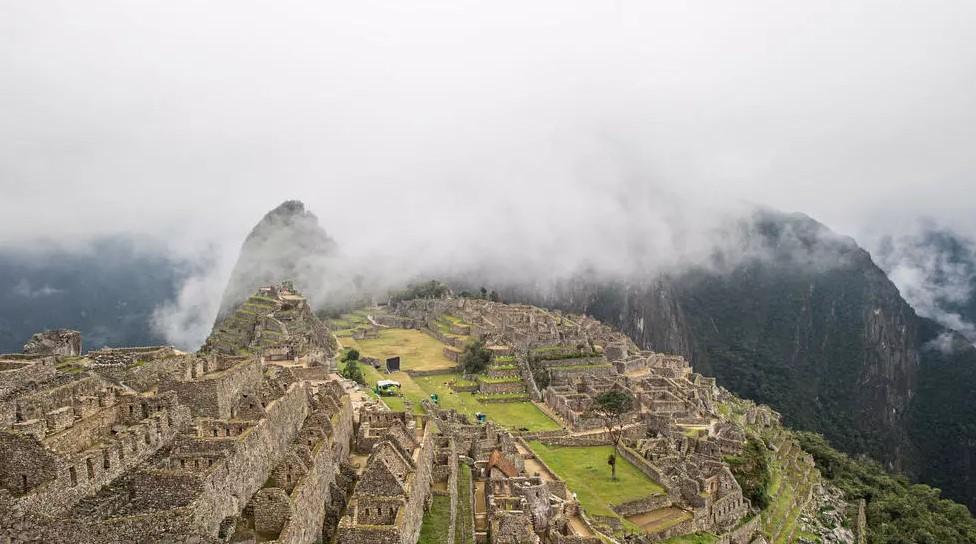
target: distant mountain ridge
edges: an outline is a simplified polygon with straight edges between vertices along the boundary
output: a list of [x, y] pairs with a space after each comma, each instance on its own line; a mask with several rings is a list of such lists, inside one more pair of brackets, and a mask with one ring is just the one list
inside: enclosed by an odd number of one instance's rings
[[[713, 376], [738, 395], [769, 404], [784, 413], [790, 425], [822, 433], [843, 451], [866, 453], [943, 490], [976, 511], [976, 412], [970, 404], [976, 396], [976, 350], [956, 333], [916, 313], [866, 251], [806, 216], [760, 210], [743, 228], [752, 236], [751, 247], [765, 249], [756, 257], [733, 261], [732, 267], [702, 267], [678, 274], [610, 281], [586, 276], [562, 283], [549, 293], [513, 291], [503, 295], [539, 304], [588, 314], [619, 327], [645, 348], [688, 356], [697, 370]], [[951, 349], [934, 349], [939, 339]]]

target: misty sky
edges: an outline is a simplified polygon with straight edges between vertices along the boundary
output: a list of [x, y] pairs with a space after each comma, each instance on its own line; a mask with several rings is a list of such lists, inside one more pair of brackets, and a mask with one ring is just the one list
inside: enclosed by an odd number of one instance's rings
[[[711, 222], [742, 200], [807, 213], [869, 246], [880, 233], [910, 230], [918, 218], [927, 217], [976, 235], [976, 151], [976, 2], [962, 1], [580, 1], [254, 2], [0, 0], [0, 245], [51, 237], [71, 242], [105, 234], [132, 233], [160, 238], [181, 254], [215, 251], [231, 259], [247, 231], [262, 214], [286, 198], [302, 199], [342, 246], [369, 251], [393, 244], [451, 260], [458, 245], [588, 252], [616, 244], [646, 244], [661, 254], [694, 238], [674, 235]], [[618, 234], [637, 223], [636, 236], [621, 243]]]

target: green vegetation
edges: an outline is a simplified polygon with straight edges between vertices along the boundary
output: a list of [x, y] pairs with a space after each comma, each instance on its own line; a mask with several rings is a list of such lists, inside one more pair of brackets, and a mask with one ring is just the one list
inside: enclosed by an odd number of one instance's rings
[[824, 477], [844, 491], [846, 500], [854, 502], [865, 498], [867, 504], [868, 535], [870, 544], [944, 543], [976, 543], [976, 521], [964, 506], [940, 497], [940, 491], [925, 485], [910, 483], [906, 478], [888, 473], [878, 463], [865, 459], [854, 459], [832, 448], [821, 435], [811, 433], [795, 433], [802, 448], [813, 456]]
[[493, 384], [510, 383], [521, 382], [522, 380], [519, 376], [515, 375], [511, 375], [509, 376], [500, 376], [496, 377], [488, 376], [479, 376], [478, 381], [485, 383]]
[[650, 479], [624, 458], [617, 458], [617, 480], [611, 479], [604, 462], [615, 449], [611, 446], [570, 447], [556, 446], [548, 446], [539, 441], [531, 441], [530, 447], [577, 495], [578, 499], [589, 515], [619, 517], [609, 506], [613, 504], [620, 504], [655, 494], [663, 494], [664, 490], [660, 485]]
[[575, 347], [560, 345], [554, 345], [550, 346], [545, 346], [532, 349], [530, 353], [530, 359], [534, 361], [542, 361], [580, 358], [596, 356], [595, 353]]
[[731, 456], [725, 458], [736, 480], [742, 489], [744, 496], [750, 500], [752, 505], [762, 510], [767, 508], [771, 501], [769, 490], [772, 480], [769, 455], [765, 446], [759, 439], [750, 437], [747, 442], [741, 455]]
[[360, 364], [359, 363], [359, 352], [355, 349], [348, 349], [342, 356], [340, 360], [342, 364], [340, 371], [340, 375], [345, 378], [365, 386], [367, 382]]
[[[624, 391], [610, 390], [599, 394], [594, 398], [593, 412], [602, 419], [615, 447], [619, 442], [621, 434], [620, 425], [625, 414], [633, 410], [634, 400], [632, 395]], [[607, 461], [611, 465], [613, 478], [616, 479], [616, 463], [612, 457]]]
[[456, 524], [455, 541], [458, 544], [473, 544], [473, 526], [474, 522], [473, 517], [472, 505], [470, 501], [472, 480], [471, 469], [468, 465], [462, 463], [460, 466], [458, 481], [458, 498]]
[[442, 283], [434, 280], [428, 282], [413, 284], [402, 290], [391, 295], [391, 302], [395, 303], [406, 300], [417, 299], [427, 299], [442, 298], [448, 295], [450, 291], [448, 287]]
[[477, 292], [472, 292], [465, 290], [460, 292], [459, 296], [463, 298], [470, 298], [483, 299], [497, 302], [501, 302], [500, 295], [494, 290], [489, 291], [486, 287], [482, 286]]
[[496, 401], [494, 402], [509, 401], [529, 401], [529, 396], [524, 393], [499, 393], [495, 394], [479, 394], [475, 395], [475, 398], [480, 401], [489, 402]]
[[413, 378], [413, 382], [428, 395], [432, 393], [438, 394], [440, 406], [447, 409], [454, 409], [461, 413], [471, 416], [478, 412], [486, 413], [489, 420], [513, 430], [526, 429], [530, 431], [548, 431], [561, 429], [560, 425], [551, 419], [534, 404], [530, 402], [513, 402], [487, 403], [479, 402], [477, 394], [464, 392], [458, 393], [450, 389], [449, 385], [450, 381], [456, 379], [457, 375], [436, 375]]
[[450, 521], [450, 497], [442, 495], [433, 495], [432, 500], [432, 504], [429, 511], [425, 513], [419, 539], [419, 544], [444, 544], [449, 541]]
[[486, 349], [484, 341], [477, 340], [466, 345], [460, 357], [459, 362], [463, 371], [468, 374], [474, 374], [484, 372], [487, 368], [492, 358], [492, 354], [490, 350]]
[[351, 334], [352, 330], [361, 326], [366, 326], [370, 324], [365, 310], [358, 310], [353, 312], [342, 314], [337, 318], [332, 318], [327, 320], [328, 325], [338, 334], [341, 332], [347, 332]]
[[477, 386], [477, 381], [467, 380], [463, 378], [459, 377], [452, 382], [454, 386], [459, 387], [470, 387]]
[[[438, 394], [440, 407], [453, 409], [472, 417], [478, 412], [485, 413], [491, 421], [513, 430], [545, 431], [560, 430], [560, 426], [531, 402], [481, 402], [477, 393], [455, 393], [449, 385], [452, 381], [460, 385], [476, 385], [455, 373], [433, 375], [413, 378], [405, 370], [455, 370], [457, 366], [443, 355], [443, 344], [432, 337], [417, 330], [395, 329], [382, 329], [377, 339], [343, 339], [343, 344], [367, 356], [382, 360], [399, 354], [403, 371], [390, 374], [381, 373], [369, 365], [359, 364], [370, 390], [381, 379], [391, 379], [401, 383], [401, 397], [381, 397], [382, 401], [393, 410], [405, 410], [404, 400], [413, 401], [412, 412], [416, 414], [424, 413], [420, 403], [432, 394]], [[498, 399], [503, 398], [492, 394], [491, 398]]]
[[383, 361], [388, 357], [401, 356], [401, 367], [405, 370], [453, 370], [457, 365], [443, 354], [444, 345], [429, 335], [417, 330], [409, 329], [381, 329], [377, 338], [365, 339], [359, 339], [343, 338], [343, 345], [357, 349], [364, 356], [372, 357]]

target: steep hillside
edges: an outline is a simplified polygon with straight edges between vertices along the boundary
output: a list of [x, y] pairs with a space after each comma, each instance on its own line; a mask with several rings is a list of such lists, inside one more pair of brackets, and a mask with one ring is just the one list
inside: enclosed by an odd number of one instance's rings
[[308, 354], [317, 360], [324, 361], [332, 357], [337, 349], [335, 338], [329, 329], [313, 312], [304, 296], [295, 291], [290, 281], [260, 288], [216, 325], [200, 351], [233, 355], [259, 355], [270, 360], [290, 360], [302, 354]]
[[743, 229], [749, 238], [749, 256], [717, 255], [713, 266], [664, 277], [612, 282], [583, 279], [566, 283], [546, 295], [513, 292], [507, 294], [592, 315], [616, 325], [648, 349], [682, 353], [702, 372], [713, 375], [738, 395], [769, 404], [783, 412], [790, 425], [823, 433], [834, 444], [845, 451], [870, 454], [895, 470], [904, 471], [945, 489], [948, 495], [975, 507], [973, 445], [976, 433], [966, 406], [974, 393], [976, 366], [964, 345], [950, 354], [926, 347], [943, 332], [938, 325], [919, 317], [867, 252], [807, 217], [762, 211]]
[[259, 287], [285, 280], [293, 280], [298, 288], [308, 290], [309, 284], [318, 282], [328, 268], [327, 259], [335, 250], [336, 244], [319, 225], [317, 217], [305, 208], [301, 201], [286, 201], [266, 214], [250, 233], [245, 240], [221, 301], [218, 321], [227, 316], [229, 311], [245, 300]]

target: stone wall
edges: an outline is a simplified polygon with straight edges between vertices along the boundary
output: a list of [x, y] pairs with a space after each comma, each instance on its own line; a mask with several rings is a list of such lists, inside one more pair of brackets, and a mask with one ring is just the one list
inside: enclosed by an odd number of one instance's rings
[[[193, 473], [143, 471], [145, 483], [138, 485], [136, 499], [140, 504], [138, 511], [130, 515], [110, 517], [86, 523], [83, 530], [96, 536], [92, 542], [159, 542], [161, 535], [172, 535], [168, 542], [183, 542], [190, 538], [208, 542], [217, 536], [223, 522], [238, 515], [251, 497], [262, 487], [281, 458], [286, 453], [310, 411], [305, 383], [293, 383], [281, 397], [270, 402], [266, 408], [266, 416], [235, 439], [236, 445], [226, 451], [226, 456], [213, 464]], [[158, 499], [166, 499], [157, 506], [152, 503]]]
[[72, 416], [71, 426], [44, 439], [44, 444], [53, 450], [63, 454], [73, 454], [82, 451], [101, 439], [102, 436], [110, 434], [112, 427], [120, 420], [119, 411], [122, 407], [118, 405], [114, 405], [102, 409], [88, 417], [75, 421]]
[[94, 372], [116, 383], [124, 385], [140, 392], [144, 392], [156, 388], [159, 384], [168, 380], [176, 380], [182, 375], [188, 359], [195, 359], [195, 356], [179, 356], [179, 357], [155, 359], [137, 365], [121, 366], [108, 366], [93, 368]]
[[630, 462], [653, 481], [665, 487], [670, 497], [675, 498], [680, 497], [680, 491], [679, 487], [668, 479], [655, 467], [634, 450], [624, 445], [618, 445], [617, 450], [618, 454], [625, 459]]
[[57, 329], [35, 333], [23, 347], [24, 354], [38, 354], [62, 356], [77, 356], [81, 354], [82, 346], [82, 339], [79, 331], [67, 329]]
[[300, 483], [296, 485], [289, 498], [294, 514], [282, 530], [276, 542], [284, 544], [309, 544], [320, 541], [326, 505], [331, 501], [330, 490], [334, 484], [339, 463], [345, 461], [345, 457], [335, 458], [335, 452], [348, 454], [348, 444], [352, 427], [352, 408], [349, 398], [345, 395], [340, 412], [333, 419], [333, 434], [320, 444], [313, 453], [313, 464]]
[[[162, 447], [171, 443], [181, 429], [189, 420], [189, 411], [170, 397], [168, 406], [162, 406], [146, 418], [118, 433], [113, 441], [98, 444], [92, 448], [63, 457], [54, 457], [54, 478], [41, 483], [18, 501], [16, 508], [46, 516], [52, 516], [65, 512], [83, 498], [94, 494], [105, 485], [139, 465]], [[18, 449], [6, 453], [4, 460], [8, 470], [21, 464], [27, 470], [34, 465], [49, 466], [48, 456], [38, 458], [36, 449]]]
[[27, 361], [0, 360], [0, 402], [8, 395], [24, 387], [28, 384], [42, 382], [55, 376], [55, 360], [52, 356], [35, 360]]
[[752, 542], [755, 535], [760, 527], [760, 516], [755, 514], [751, 519], [732, 530], [719, 536], [715, 544], [748, 544]]
[[591, 357], [580, 357], [559, 359], [547, 360], [541, 360], [536, 363], [544, 368], [561, 367], [566, 368], [576, 366], [587, 366], [601, 364], [608, 362], [603, 357], [597, 356]]
[[418, 540], [422, 524], [424, 512], [429, 498], [431, 486], [433, 457], [435, 448], [433, 432], [434, 426], [429, 424], [425, 427], [416, 462], [416, 470], [413, 475], [409, 492], [408, 502], [398, 515], [398, 525], [400, 529], [401, 544], [415, 544]]
[[482, 394], [497, 394], [520, 393], [525, 393], [525, 383], [522, 381], [502, 382], [496, 383], [485, 381], [479, 381], [479, 389]]
[[76, 398], [83, 397], [97, 397], [106, 387], [105, 382], [99, 377], [88, 375], [66, 375], [62, 374], [45, 384], [45, 388], [41, 389], [35, 384], [31, 383], [24, 386], [27, 390], [16, 399], [5, 402], [0, 402], [0, 427], [12, 425], [18, 421], [24, 421], [34, 419], [45, 420], [49, 412], [65, 407], [73, 407]]
[[668, 496], [664, 495], [652, 495], [647, 497], [612, 506], [611, 507], [619, 516], [626, 517], [641, 514], [662, 508], [665, 508], [672, 505], [672, 502]]
[[170, 382], [160, 385], [160, 390], [175, 390], [182, 404], [192, 407], [195, 416], [223, 419], [230, 419], [236, 415], [232, 411], [238, 399], [245, 393], [258, 391], [262, 380], [262, 366], [259, 359], [247, 359], [225, 370], [206, 374], [201, 377], [188, 381]]
[[216, 535], [221, 522], [226, 518], [238, 514], [247, 501], [265, 482], [281, 457], [287, 451], [310, 411], [304, 383], [293, 383], [282, 397], [271, 402], [266, 408], [267, 415], [242, 435], [242, 443], [219, 465], [215, 464], [208, 472], [205, 479], [204, 491], [196, 501], [193, 509], [194, 525], [200, 529], [200, 533]]

